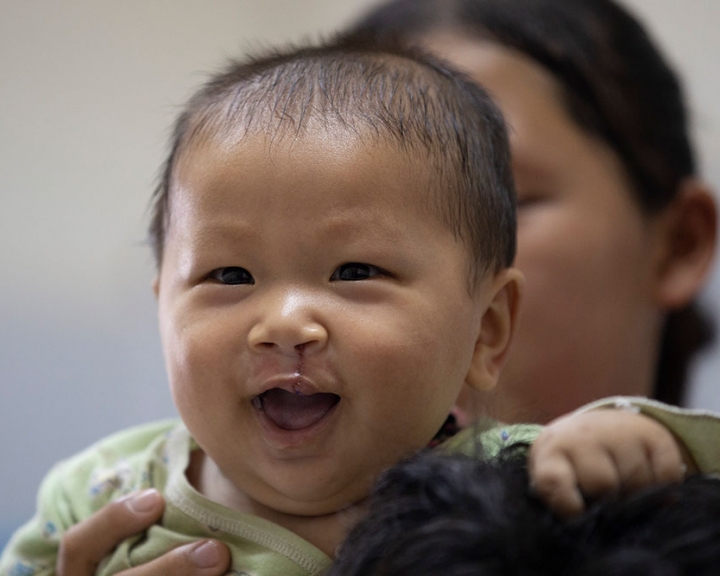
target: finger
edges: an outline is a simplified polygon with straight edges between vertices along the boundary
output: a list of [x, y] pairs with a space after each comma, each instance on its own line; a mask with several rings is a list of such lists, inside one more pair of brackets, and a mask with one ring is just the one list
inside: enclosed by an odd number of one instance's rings
[[687, 467], [684, 460], [683, 452], [675, 439], [667, 430], [664, 439], [657, 439], [648, 447], [648, 457], [650, 461], [650, 466], [654, 475], [654, 479], [656, 483], [670, 483], [682, 481], [687, 471]]
[[600, 445], [590, 444], [582, 450], [570, 451], [568, 458], [575, 471], [577, 485], [580, 492], [587, 497], [594, 499], [618, 496], [622, 487], [622, 476], [615, 460], [610, 453]]
[[[682, 476], [681, 457], [679, 448], [672, 434], [661, 424], [647, 416], [630, 412], [618, 411], [603, 414], [606, 425], [610, 426], [601, 443], [601, 449], [609, 454], [615, 466], [619, 479], [619, 491], [626, 494], [659, 483], [664, 483], [678, 479]], [[611, 494], [610, 490], [604, 491], [600, 489], [595, 494], [600, 495]]]
[[[612, 460], [613, 464], [617, 471], [618, 481], [618, 493], [629, 494], [658, 483], [659, 481], [652, 462], [651, 453], [659, 435], [650, 435], [645, 438], [639, 437], [637, 441], [632, 441], [607, 445], [605, 447]], [[665, 430], [660, 430], [660, 435], [664, 434]], [[668, 443], [667, 448], [673, 448]]]
[[623, 492], [631, 492], [654, 484], [676, 482], [683, 479], [686, 468], [683, 461], [683, 454], [679, 443], [670, 431], [658, 422], [644, 415], [635, 416], [635, 426], [638, 431], [638, 441], [629, 443], [616, 443], [613, 452], [623, 479]]
[[226, 574], [230, 566], [230, 553], [226, 546], [214, 540], [204, 540], [179, 547], [148, 563], [119, 573], [118, 576], [164, 576], [170, 574], [174, 576], [220, 576]]
[[116, 547], [119, 542], [147, 528], [159, 519], [164, 509], [164, 500], [154, 488], [129, 495], [110, 503], [87, 519], [73, 526], [63, 535], [60, 545], [56, 569], [58, 576], [93, 576], [99, 562]]
[[561, 517], [570, 517], [580, 514], [584, 509], [584, 500], [578, 486], [574, 467], [571, 462], [564, 454], [557, 453], [552, 456], [540, 458], [531, 458], [529, 465], [529, 471], [532, 491], [540, 497], [551, 510]]

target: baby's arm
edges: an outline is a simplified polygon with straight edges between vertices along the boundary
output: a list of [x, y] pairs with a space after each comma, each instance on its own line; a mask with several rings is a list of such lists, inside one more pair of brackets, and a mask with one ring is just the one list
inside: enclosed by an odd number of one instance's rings
[[681, 444], [669, 429], [653, 418], [633, 411], [613, 409], [599, 409], [577, 412], [551, 422], [540, 434], [530, 449], [529, 472], [534, 489], [546, 503], [560, 515], [568, 516], [580, 513], [584, 509], [586, 496], [591, 499], [625, 494], [656, 484], [681, 481], [689, 467], [694, 469], [694, 463]]

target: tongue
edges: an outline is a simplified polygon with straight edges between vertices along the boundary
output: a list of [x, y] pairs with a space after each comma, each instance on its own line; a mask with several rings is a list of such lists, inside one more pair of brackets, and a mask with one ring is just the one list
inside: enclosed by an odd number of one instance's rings
[[321, 420], [335, 405], [339, 400], [338, 395], [327, 393], [318, 393], [310, 395], [298, 395], [278, 388], [274, 388], [266, 392], [259, 397], [261, 409], [270, 420], [278, 427], [288, 430], [297, 430], [309, 427]]

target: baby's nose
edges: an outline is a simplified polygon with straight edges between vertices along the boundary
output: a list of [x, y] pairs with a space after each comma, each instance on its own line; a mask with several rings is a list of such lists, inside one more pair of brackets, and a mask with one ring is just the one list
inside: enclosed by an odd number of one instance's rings
[[277, 296], [268, 298], [261, 304], [262, 308], [258, 321], [251, 327], [248, 336], [248, 342], [251, 349], [273, 349], [285, 354], [294, 354], [300, 351], [308, 353], [315, 351], [324, 347], [327, 341], [328, 333], [326, 328], [320, 318], [320, 310], [313, 296], [297, 291], [293, 291]]

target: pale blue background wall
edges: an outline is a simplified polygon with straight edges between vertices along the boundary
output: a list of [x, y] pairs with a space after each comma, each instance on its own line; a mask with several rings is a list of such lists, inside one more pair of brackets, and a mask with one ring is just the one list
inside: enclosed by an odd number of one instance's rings
[[[174, 414], [163, 373], [150, 281], [154, 273], [148, 249], [143, 245], [147, 203], [163, 153], [168, 127], [179, 104], [204, 77], [202, 73], [250, 46], [317, 35], [344, 24], [369, 3], [365, 0], [108, 0], [0, 0], [0, 548], [8, 532], [31, 515], [38, 481], [53, 462], [122, 427]], [[645, 14], [675, 60], [685, 70], [696, 118], [705, 174], [720, 188], [720, 81], [716, 73], [720, 44], [715, 31], [720, 19], [720, 5], [713, 0], [632, 0], [632, 4]], [[720, 409], [720, 394], [714, 384], [720, 356], [714, 350], [698, 369], [692, 403]], [[706, 299], [718, 310], [720, 283], [717, 273]]]

